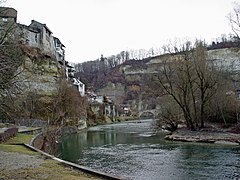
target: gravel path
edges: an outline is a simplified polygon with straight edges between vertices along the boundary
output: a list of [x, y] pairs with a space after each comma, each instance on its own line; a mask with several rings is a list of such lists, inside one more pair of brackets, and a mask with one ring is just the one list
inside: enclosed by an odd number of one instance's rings
[[43, 162], [44, 160], [41, 159], [36, 156], [26, 155], [28, 154], [23, 154], [12, 152], [8, 152], [0, 151], [0, 171], [1, 171], [5, 169], [12, 170], [22, 168], [32, 167], [33, 168], [40, 166]]

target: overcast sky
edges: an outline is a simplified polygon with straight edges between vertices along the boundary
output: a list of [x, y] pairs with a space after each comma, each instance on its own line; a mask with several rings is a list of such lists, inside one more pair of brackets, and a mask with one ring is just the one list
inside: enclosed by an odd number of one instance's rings
[[8, 0], [7, 5], [15, 8], [18, 12], [18, 22], [29, 26], [32, 19], [47, 24], [54, 36], [58, 37], [66, 47], [66, 59], [71, 62], [80, 62], [98, 59], [102, 54], [105, 56], [116, 54], [123, 50], [138, 49], [147, 49], [160, 47], [168, 42], [177, 39], [190, 39], [199, 38], [207, 40], [209, 42], [224, 34], [230, 34], [231, 30], [226, 17], [233, 7], [233, 1], [229, 0]]

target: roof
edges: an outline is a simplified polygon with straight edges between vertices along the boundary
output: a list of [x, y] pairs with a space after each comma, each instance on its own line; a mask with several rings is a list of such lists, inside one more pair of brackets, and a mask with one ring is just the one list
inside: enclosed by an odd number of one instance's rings
[[61, 42], [59, 39], [59, 38], [53, 36], [54, 40], [55, 41], [56, 41], [64, 47], [65, 47]]
[[70, 63], [67, 61], [66, 62], [66, 66], [70, 68], [74, 68], [74, 64]]
[[[34, 26], [37, 25], [38, 27], [38, 25], [44, 27], [51, 33], [53, 32], [45, 25], [47, 24], [43, 24], [37, 21], [33, 20], [32, 20], [30, 25], [28, 26], [30, 27], [37, 28]], [[34, 24], [35, 24], [35, 25], [34, 25]]]
[[14, 8], [6, 7], [0, 7], [0, 17], [9, 17], [16, 18], [17, 16], [17, 12]]
[[39, 33], [39, 31], [35, 30], [37, 29], [29, 28], [30, 27], [23, 24], [17, 23], [18, 27], [22, 28], [20, 29], [25, 29], [32, 32], [37, 33]]

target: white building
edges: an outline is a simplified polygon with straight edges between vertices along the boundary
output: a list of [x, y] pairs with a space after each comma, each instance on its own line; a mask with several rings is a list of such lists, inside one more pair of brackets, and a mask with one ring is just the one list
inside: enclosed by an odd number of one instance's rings
[[80, 80], [76, 78], [72, 78], [73, 82], [73, 85], [76, 86], [81, 96], [84, 96], [85, 94], [85, 84], [80, 81]]

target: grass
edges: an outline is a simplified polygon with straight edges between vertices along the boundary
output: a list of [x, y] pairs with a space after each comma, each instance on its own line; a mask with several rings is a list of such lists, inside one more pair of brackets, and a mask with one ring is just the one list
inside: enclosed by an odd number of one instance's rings
[[29, 150], [29, 149], [22, 145], [12, 145], [4, 144], [0, 144], [0, 151], [11, 152], [15, 152], [31, 155], [38, 155], [40, 154], [34, 151]]
[[50, 159], [45, 159], [43, 163], [38, 167], [32, 168], [23, 168], [11, 170], [10, 169], [6, 170], [0, 171], [0, 178], [7, 179], [46, 179], [53, 180], [51, 179], [66, 180], [85, 180], [98, 179], [98, 178], [87, 175], [80, 171], [73, 170], [72, 168], [63, 166], [63, 165], [57, 162]]
[[15, 137], [11, 138], [2, 144], [13, 144], [26, 143], [26, 144], [30, 143], [31, 139], [35, 136], [33, 135], [25, 134], [17, 133], [17, 135]]
[[27, 143], [25, 144], [29, 143], [34, 136], [33, 135], [23, 134], [18, 133], [16, 136], [11, 138], [5, 142], [1, 143], [0, 146], [0, 151], [11, 152], [16, 152], [32, 155], [36, 155], [39, 153], [30, 150], [27, 148], [21, 145], [17, 145], [15, 144]]
[[[94, 178], [80, 171], [77, 171], [72, 168], [64, 166], [60, 163], [56, 161], [50, 160], [49, 159], [44, 161], [46, 162], [44, 163], [38, 168], [42, 171], [40, 172], [44, 172], [49, 175], [53, 177], [49, 179], [73, 179], [71, 180], [77, 179], [81, 179], [85, 180], [89, 179], [93, 179]], [[52, 173], [53, 171], [54, 173], [54, 174]], [[95, 176], [94, 180], [96, 178]]]

